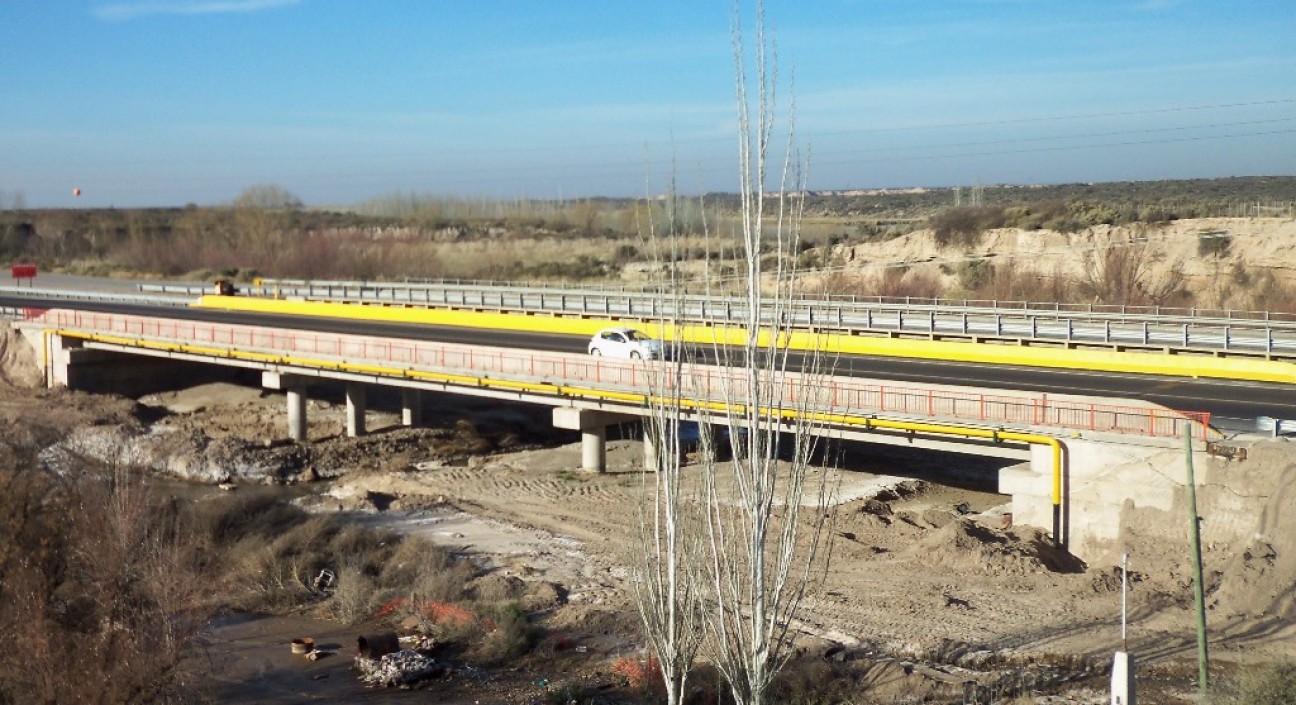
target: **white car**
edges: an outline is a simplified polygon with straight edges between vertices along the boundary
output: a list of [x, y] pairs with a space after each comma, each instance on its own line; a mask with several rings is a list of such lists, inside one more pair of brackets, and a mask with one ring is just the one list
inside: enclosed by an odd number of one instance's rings
[[662, 359], [663, 355], [662, 341], [654, 339], [639, 331], [631, 328], [607, 328], [595, 334], [589, 343], [588, 350], [590, 355], [630, 359]]

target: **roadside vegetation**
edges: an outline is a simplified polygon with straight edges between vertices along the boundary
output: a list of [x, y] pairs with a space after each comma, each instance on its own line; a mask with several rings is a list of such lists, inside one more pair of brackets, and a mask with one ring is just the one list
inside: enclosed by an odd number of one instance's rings
[[[291, 191], [276, 185], [252, 186], [227, 205], [161, 209], [27, 209], [20, 198], [0, 199], [0, 259], [38, 263], [41, 269], [98, 275], [199, 279], [268, 277], [385, 280], [452, 278], [642, 284], [659, 276], [662, 264], [648, 246], [652, 230], [669, 219], [680, 235], [667, 263], [685, 273], [684, 280], [739, 284], [742, 254], [719, 247], [715, 236], [731, 233], [740, 225], [740, 202], [733, 194], [712, 194], [686, 199], [667, 199], [482, 200], [399, 193], [347, 206], [306, 208]], [[928, 230], [950, 257], [979, 243], [988, 231], [999, 228], [1075, 233], [1103, 225], [1151, 229], [1188, 217], [1294, 217], [1295, 177], [1250, 178], [1022, 187], [1002, 186], [804, 194], [802, 233], [795, 254], [802, 270], [841, 271], [840, 248], [888, 241], [916, 231]], [[1093, 301], [1095, 292], [1076, 281], [1046, 283], [1047, 275], [1000, 263], [970, 262], [917, 269], [912, 273], [852, 274], [830, 281], [829, 293], [887, 295], [1007, 298], [1002, 292], [1036, 300]], [[1265, 287], [1264, 272], [1241, 269], [1223, 272], [1243, 286]], [[1140, 303], [1168, 297], [1152, 290], [1127, 302]], [[760, 251], [773, 258], [772, 243]]]
[[212, 500], [177, 500], [133, 468], [86, 462], [60, 473], [49, 470], [29, 450], [8, 450], [0, 463], [0, 625], [7, 637], [0, 644], [0, 703], [192, 703], [201, 681], [188, 666], [198, 639], [213, 617], [221, 613], [304, 614], [349, 625], [403, 623], [437, 642], [442, 656], [485, 667], [528, 655], [544, 635], [527, 609], [543, 602], [532, 585], [484, 577], [476, 565], [426, 541], [367, 528], [334, 515], [312, 515], [288, 503], [280, 494], [248, 488]]
[[[424, 635], [441, 661], [476, 668], [520, 668], [552, 673], [575, 648], [561, 630], [549, 633], [542, 616], [564, 599], [558, 586], [493, 573], [424, 540], [367, 528], [336, 515], [311, 514], [289, 503], [279, 491], [249, 487], [203, 499], [181, 499], [130, 465], [80, 458], [52, 470], [36, 452], [54, 429], [34, 428], [35, 435], [14, 434], [12, 427], [0, 434], [0, 625], [0, 705], [81, 703], [194, 703], [208, 697], [201, 667], [201, 638], [214, 618], [224, 615], [306, 615], [341, 623]], [[625, 656], [608, 665], [601, 676], [568, 679], [549, 694], [554, 703], [661, 703], [663, 695], [654, 660]], [[836, 703], [863, 683], [865, 668], [823, 662], [817, 654], [793, 663], [769, 685], [774, 702]], [[714, 668], [696, 664], [686, 703], [734, 703]]]

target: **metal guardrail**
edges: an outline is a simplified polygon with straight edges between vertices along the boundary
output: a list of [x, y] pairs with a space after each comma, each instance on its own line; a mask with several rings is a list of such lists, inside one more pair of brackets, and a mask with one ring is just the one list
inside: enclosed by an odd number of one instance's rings
[[[980, 310], [992, 310], [1004, 312], [1028, 312], [1040, 315], [1051, 313], [1075, 316], [1104, 316], [1187, 319], [1193, 320], [1218, 319], [1241, 322], [1250, 321], [1296, 324], [1296, 313], [1277, 312], [1261, 310], [1085, 303], [1033, 302], [1021, 300], [980, 299], [901, 296], [828, 295], [799, 297], [802, 301], [824, 302], [835, 305], [868, 305]], [[652, 284], [612, 286], [602, 282], [594, 286], [577, 283], [511, 282], [492, 280], [452, 279], [408, 279], [397, 282], [258, 278], [250, 288], [258, 291], [280, 288], [285, 289], [315, 287], [329, 288], [362, 287], [380, 289], [431, 289], [448, 288], [493, 289], [620, 295], [629, 294], [659, 295], [658, 287]], [[703, 296], [686, 289], [682, 293], [692, 296]]]
[[38, 299], [54, 305], [71, 301], [115, 302], [155, 306], [180, 307], [187, 306], [191, 301], [173, 296], [162, 296], [146, 294], [134, 294], [103, 292], [87, 292], [64, 289], [54, 289], [23, 287], [0, 287], [0, 296], [8, 295], [19, 296], [27, 300]]
[[142, 292], [176, 296], [186, 296], [193, 297], [217, 293], [214, 284], [162, 284], [142, 283], [137, 285], [137, 289]]
[[1275, 438], [1296, 433], [1296, 420], [1278, 419], [1267, 416], [1260, 416], [1255, 419], [1255, 425], [1257, 431], [1266, 433]]
[[[783, 307], [783, 323], [822, 330], [897, 336], [1033, 342], [1079, 347], [1136, 348], [1207, 354], [1223, 354], [1296, 359], [1296, 321], [1279, 320], [1264, 312], [1227, 312], [1229, 316], [1181, 315], [1099, 311], [1093, 307], [1072, 310], [1055, 304], [1053, 309], [1025, 309], [925, 303], [917, 299], [865, 301], [797, 299]], [[263, 280], [261, 285], [243, 288], [252, 296], [397, 305], [413, 305], [569, 315], [679, 320], [741, 325], [748, 319], [745, 302], [727, 297], [523, 286], [439, 283], [305, 282]]]
[[[597, 391], [646, 393], [655, 384], [660, 388], [682, 387], [687, 399], [742, 405], [746, 393], [746, 378], [732, 368], [686, 364], [679, 378], [663, 378], [674, 366], [572, 354], [540, 353], [477, 346], [360, 336], [55, 309], [29, 315], [29, 319], [51, 327], [122, 338], [117, 343], [145, 347], [150, 343], [218, 349], [209, 353], [217, 362], [232, 350], [257, 355], [267, 363], [333, 369], [343, 364], [386, 367], [393, 376], [409, 376], [417, 370], [467, 375], [470, 379], [541, 381], [561, 387], [584, 385]], [[969, 423], [984, 427], [1052, 428], [1110, 432], [1160, 437], [1178, 437], [1187, 424], [1204, 440], [1209, 426], [1209, 413], [1173, 412], [1161, 408], [1058, 400], [1041, 393], [985, 393], [945, 387], [888, 385], [849, 377], [788, 374], [775, 389], [767, 387], [763, 393], [781, 396], [790, 409], [808, 393], [823, 401], [822, 412], [855, 416], [883, 414]]]

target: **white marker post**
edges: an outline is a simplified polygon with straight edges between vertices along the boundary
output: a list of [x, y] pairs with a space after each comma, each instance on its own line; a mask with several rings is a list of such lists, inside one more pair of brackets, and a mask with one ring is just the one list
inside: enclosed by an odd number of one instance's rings
[[1134, 660], [1128, 652], [1127, 637], [1127, 625], [1128, 553], [1124, 553], [1122, 558], [1121, 615], [1121, 631], [1122, 645], [1121, 650], [1115, 652], [1111, 675], [1111, 705], [1135, 705], [1135, 682], [1134, 675], [1135, 667]]

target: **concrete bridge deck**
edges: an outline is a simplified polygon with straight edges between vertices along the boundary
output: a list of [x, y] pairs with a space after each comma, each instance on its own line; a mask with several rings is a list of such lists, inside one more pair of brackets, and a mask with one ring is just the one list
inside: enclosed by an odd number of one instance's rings
[[[288, 392], [290, 438], [305, 437], [307, 387], [312, 379], [334, 379], [347, 383], [348, 433], [363, 434], [367, 384], [402, 388], [405, 423], [416, 423], [421, 389], [517, 400], [553, 406], [555, 425], [583, 432], [585, 468], [596, 471], [604, 468], [604, 429], [608, 424], [645, 416], [654, 397], [682, 400], [682, 417], [709, 423], [727, 423], [729, 407], [746, 403], [737, 372], [714, 366], [610, 360], [582, 355], [533, 352], [442, 343], [65, 310], [36, 311], [21, 326], [36, 345], [50, 385], [100, 386], [105, 378], [129, 374], [129, 360], [153, 360], [135, 373], [154, 374], [158, 358], [259, 369], [265, 386]], [[1113, 464], [1138, 466], [1153, 456], [1174, 455], [1186, 430], [1201, 444], [1209, 435], [1208, 417], [1175, 412], [1144, 402], [1114, 402], [1061, 395], [991, 391], [935, 384], [894, 385], [852, 377], [790, 373], [766, 381], [767, 426], [790, 429], [788, 411], [808, 395], [816, 400], [812, 426], [823, 435], [874, 442], [922, 445], [942, 450], [1029, 460], [1029, 465], [1003, 471], [1000, 490], [1012, 495], [1015, 520], [1051, 529], [1061, 543], [1090, 545], [1111, 533], [1089, 518], [1119, 509], [1139, 487], [1128, 478], [1101, 480]]]

